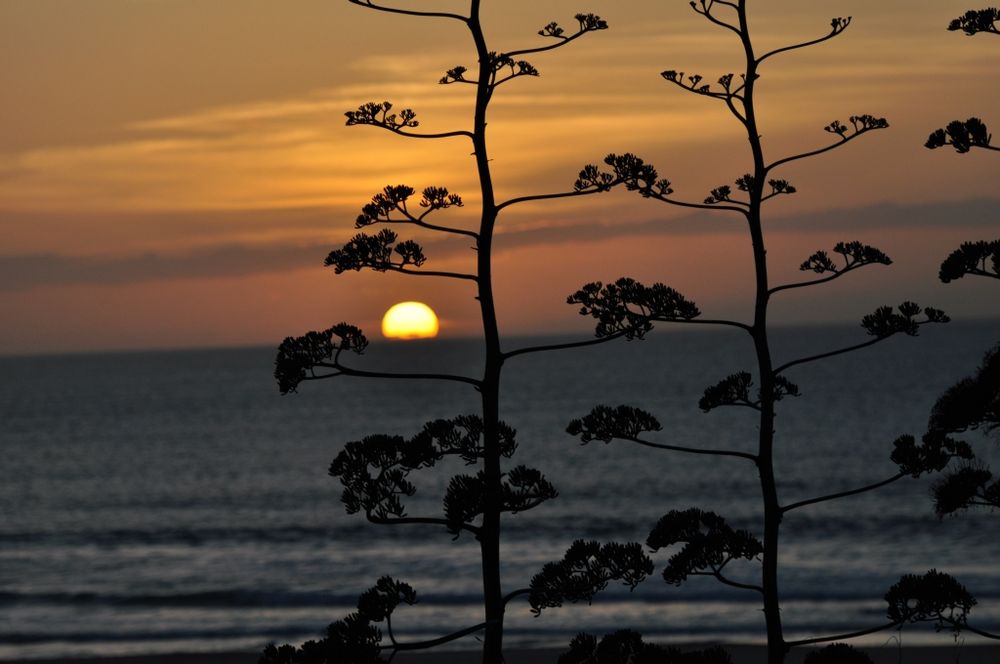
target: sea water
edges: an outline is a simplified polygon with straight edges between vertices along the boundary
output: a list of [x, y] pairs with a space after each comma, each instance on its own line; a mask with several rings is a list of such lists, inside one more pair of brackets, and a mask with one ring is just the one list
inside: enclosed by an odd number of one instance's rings
[[[0, 358], [0, 659], [219, 650], [256, 650], [268, 642], [302, 643], [353, 609], [358, 595], [385, 574], [414, 586], [420, 602], [400, 608], [392, 621], [400, 639], [432, 638], [481, 621], [478, 546], [467, 534], [456, 539], [436, 526], [378, 526], [343, 511], [339, 483], [326, 470], [345, 442], [373, 433], [414, 435], [426, 421], [477, 412], [479, 394], [464, 384], [426, 381], [335, 378], [302, 384], [298, 394], [280, 396], [272, 378], [273, 347]], [[677, 454], [622, 442], [582, 444], [565, 433], [566, 425], [598, 404], [641, 406], [664, 425], [649, 441], [688, 446], [755, 451], [757, 413], [744, 407], [701, 412], [697, 404], [704, 388], [737, 371], [754, 369], [751, 344], [743, 331], [699, 329], [654, 332], [648, 339], [510, 358], [503, 369], [502, 414], [518, 432], [519, 451], [508, 463], [538, 467], [559, 490], [559, 499], [503, 520], [504, 591], [525, 587], [544, 563], [558, 559], [576, 538], [643, 542], [657, 519], [669, 510], [693, 507], [716, 511], [735, 526], [760, 532], [760, 491], [754, 466], [746, 460]], [[979, 598], [971, 622], [1000, 630], [1000, 513], [969, 513], [938, 520], [928, 496], [933, 477], [898, 481], [882, 490], [793, 510], [782, 525], [780, 580], [784, 626], [791, 639], [869, 628], [885, 622], [884, 592], [902, 575], [935, 568], [953, 574]], [[1000, 339], [1000, 321], [925, 327], [918, 338], [894, 337], [862, 351], [792, 368], [786, 374], [803, 393], [778, 404], [776, 462], [781, 500], [786, 503], [875, 483], [896, 473], [889, 457], [896, 436], [922, 433], [931, 406], [944, 388], [973, 371], [986, 350]], [[601, 633], [628, 626], [662, 641], [762, 641], [763, 622], [757, 595], [700, 577], [674, 588], [659, 576], [669, 553], [652, 554], [658, 571], [633, 592], [613, 585], [590, 605], [570, 605], [533, 616], [522, 597], [508, 607], [506, 645], [562, 647], [578, 631]], [[357, 368], [391, 371], [434, 371], [475, 376], [481, 372], [482, 343], [471, 339], [373, 343], [364, 356], [347, 358]], [[863, 342], [864, 330], [853, 326], [778, 328], [773, 335], [777, 363]], [[405, 502], [411, 516], [439, 516], [448, 479], [470, 468], [446, 464], [412, 474], [419, 493]], [[868, 637], [869, 644], [895, 638], [949, 643], [952, 635], [909, 630]], [[978, 434], [966, 437], [997, 468], [997, 444]], [[732, 564], [734, 578], [753, 582], [756, 563]], [[567, 339], [507, 339], [506, 350]], [[473, 636], [450, 647], [477, 648]]]

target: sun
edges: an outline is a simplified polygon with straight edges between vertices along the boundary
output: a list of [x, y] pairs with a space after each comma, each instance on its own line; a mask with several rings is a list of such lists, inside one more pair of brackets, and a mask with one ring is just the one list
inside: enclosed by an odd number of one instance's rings
[[383, 316], [382, 325], [382, 333], [384, 337], [402, 339], [431, 338], [436, 336], [439, 330], [439, 321], [434, 311], [428, 306], [420, 302], [409, 301], [396, 304], [389, 308]]

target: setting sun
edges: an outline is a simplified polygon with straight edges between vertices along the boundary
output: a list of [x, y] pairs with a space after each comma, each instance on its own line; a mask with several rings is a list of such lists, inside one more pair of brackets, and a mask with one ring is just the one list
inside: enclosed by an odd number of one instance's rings
[[435, 337], [439, 329], [439, 321], [433, 310], [424, 303], [409, 301], [396, 304], [389, 308], [384, 315], [382, 322], [382, 333], [384, 337], [403, 339], [428, 338]]

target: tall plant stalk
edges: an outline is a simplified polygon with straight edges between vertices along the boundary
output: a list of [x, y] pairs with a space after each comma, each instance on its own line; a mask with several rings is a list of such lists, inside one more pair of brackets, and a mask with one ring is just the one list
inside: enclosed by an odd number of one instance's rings
[[[584, 169], [576, 186], [579, 191], [608, 191], [617, 181], [644, 197], [675, 206], [725, 212], [744, 219], [752, 252], [755, 290], [752, 321], [702, 320], [695, 305], [661, 283], [648, 287], [625, 277], [612, 284], [590, 283], [568, 299], [581, 307], [581, 313], [598, 319], [597, 336], [620, 335], [641, 338], [656, 321], [683, 324], [697, 323], [732, 326], [743, 330], [753, 342], [759, 391], [753, 395], [751, 373], [740, 370], [707, 389], [699, 405], [706, 411], [725, 406], [748, 407], [758, 412], [756, 452], [752, 454], [729, 450], [709, 450], [650, 442], [643, 434], [661, 429], [653, 416], [633, 408], [598, 406], [587, 416], [570, 424], [569, 432], [585, 440], [625, 440], [674, 452], [740, 458], [752, 462], [759, 480], [762, 519], [760, 536], [730, 528], [720, 516], [696, 509], [669, 512], [652, 531], [646, 543], [653, 549], [682, 546], [663, 571], [668, 583], [680, 584], [690, 576], [711, 576], [732, 587], [760, 595], [765, 621], [769, 664], [782, 664], [790, 648], [861, 636], [894, 625], [926, 619], [952, 625], [943, 616], [961, 614], [971, 606], [964, 588], [944, 582], [938, 586], [948, 588], [934, 604], [922, 603], [919, 612], [906, 608], [917, 589], [939, 580], [936, 571], [889, 590], [889, 624], [852, 633], [797, 640], [786, 639], [782, 623], [780, 580], [781, 530], [784, 516], [793, 510], [874, 490], [900, 479], [943, 468], [952, 457], [969, 455], [968, 447], [945, 437], [926, 438], [919, 444], [909, 435], [896, 439], [891, 457], [900, 467], [894, 476], [859, 487], [794, 502], [782, 502], [775, 471], [775, 413], [779, 400], [799, 395], [799, 388], [787, 378], [791, 368], [865, 348], [900, 333], [915, 336], [920, 326], [949, 320], [941, 311], [905, 302], [897, 308], [881, 307], [861, 321], [871, 340], [776, 364], [768, 317], [771, 300], [782, 292], [826, 283], [868, 265], [892, 263], [882, 251], [858, 242], [839, 243], [833, 250], [842, 260], [835, 262], [825, 250], [814, 253], [800, 267], [819, 276], [804, 281], [771, 285], [763, 221], [765, 203], [775, 197], [797, 193], [795, 186], [774, 176], [786, 165], [838, 149], [867, 133], [888, 128], [887, 120], [867, 114], [852, 116], [846, 125], [837, 120], [824, 127], [834, 142], [814, 149], [774, 159], [767, 158], [757, 114], [758, 86], [766, 62], [777, 56], [822, 43], [840, 36], [851, 23], [850, 17], [831, 20], [829, 33], [757, 55], [748, 21], [747, 0], [700, 0], [690, 3], [695, 12], [738, 38], [744, 57], [742, 73], [722, 75], [713, 86], [701, 76], [670, 70], [662, 72], [663, 79], [687, 92], [722, 102], [744, 130], [754, 169], [735, 180], [736, 190], [726, 184], [715, 189], [701, 202], [677, 199], [669, 181], [660, 178], [655, 168], [632, 154], [607, 156], [608, 172], [592, 165]], [[739, 560], [759, 562], [759, 584], [736, 581], [725, 567]]]
[[[479, 542], [481, 564], [483, 621], [436, 639], [413, 643], [398, 642], [393, 631], [391, 614], [400, 603], [414, 604], [417, 594], [407, 585], [385, 576], [359, 599], [358, 611], [331, 625], [324, 641], [269, 649], [261, 662], [381, 662], [381, 653], [430, 648], [480, 631], [483, 663], [500, 664], [503, 660], [504, 613], [510, 600], [526, 595], [536, 611], [568, 601], [587, 599], [615, 578], [633, 587], [652, 569], [640, 546], [577, 542], [562, 562], [549, 564], [530, 586], [504, 593], [500, 571], [501, 515], [528, 510], [557, 495], [555, 489], [539, 471], [521, 466], [505, 471], [501, 462], [515, 452], [514, 430], [500, 420], [501, 375], [506, 359], [529, 353], [590, 345], [606, 339], [503, 351], [496, 311], [492, 266], [494, 232], [502, 209], [519, 203], [597, 193], [577, 190], [496, 200], [487, 138], [488, 110], [496, 89], [515, 78], [539, 76], [536, 68], [520, 57], [562, 47], [589, 33], [607, 28], [606, 22], [594, 14], [577, 14], [578, 29], [570, 34], [553, 21], [537, 32], [550, 42], [544, 46], [507, 51], [490, 50], [481, 21], [482, 0], [470, 0], [468, 14], [398, 8], [366, 0], [347, 0], [365, 9], [417, 18], [450, 20], [464, 24], [472, 40], [477, 61], [474, 79], [463, 65], [448, 70], [439, 82], [444, 85], [473, 85], [476, 93], [470, 129], [421, 134], [415, 112], [409, 109], [394, 112], [391, 102], [370, 102], [347, 114], [347, 125], [372, 125], [408, 138], [468, 140], [471, 144], [482, 204], [476, 231], [426, 221], [429, 214], [464, 205], [461, 197], [441, 187], [424, 188], [420, 214], [408, 202], [416, 192], [406, 185], [388, 186], [363, 208], [355, 227], [376, 225], [412, 225], [431, 231], [474, 240], [475, 272], [468, 273], [421, 270], [426, 260], [422, 247], [412, 240], [401, 241], [387, 228], [374, 235], [362, 233], [328, 256], [325, 263], [337, 272], [365, 269], [472, 282], [480, 311], [485, 357], [480, 376], [427, 373], [375, 372], [349, 366], [345, 359], [346, 352], [362, 353], [369, 343], [359, 328], [343, 323], [324, 331], [286, 339], [279, 349], [275, 372], [282, 393], [295, 391], [302, 382], [341, 376], [412, 380], [441, 380], [467, 384], [480, 394], [480, 414], [430, 422], [409, 441], [398, 436], [375, 435], [347, 444], [330, 469], [345, 484], [344, 501], [349, 512], [363, 512], [371, 522], [387, 525], [444, 526], [451, 535], [472, 534]], [[401, 499], [416, 491], [406, 478], [411, 471], [430, 466], [449, 455], [460, 456], [467, 464], [480, 466], [478, 474], [453, 477], [444, 500], [445, 517], [407, 515]], [[567, 591], [551, 575], [556, 572], [577, 575], [577, 584]], [[390, 644], [384, 645], [375, 623], [385, 622]]]

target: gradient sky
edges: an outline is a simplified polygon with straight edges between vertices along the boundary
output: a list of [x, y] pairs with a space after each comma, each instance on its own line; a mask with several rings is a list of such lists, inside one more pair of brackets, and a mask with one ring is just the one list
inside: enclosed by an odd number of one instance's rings
[[[371, 127], [344, 127], [343, 112], [383, 98], [414, 109], [427, 132], [469, 127], [472, 86], [437, 86], [443, 70], [475, 60], [470, 39], [459, 23], [391, 16], [331, 0], [2, 0], [0, 9], [0, 313], [0, 353], [278, 343], [282, 338], [347, 320], [376, 334], [381, 313], [398, 300], [424, 300], [441, 314], [443, 335], [475, 334], [478, 314], [470, 284], [368, 272], [335, 275], [321, 264], [326, 254], [351, 236], [358, 209], [386, 184], [443, 185], [465, 197], [466, 209], [439, 213], [441, 222], [474, 225], [477, 188], [467, 142], [408, 140]], [[754, 0], [751, 21], [760, 51], [825, 34], [832, 16], [854, 16], [849, 31], [830, 43], [773, 58], [761, 73], [759, 114], [769, 159], [824, 146], [831, 139], [822, 126], [861, 112], [886, 117], [892, 124], [824, 157], [793, 164], [779, 173], [801, 192], [768, 204], [769, 257], [776, 282], [802, 278], [796, 267], [813, 251], [853, 238], [878, 246], [897, 261], [892, 267], [874, 266], [819, 289], [792, 292], [774, 305], [776, 321], [856, 321], [877, 306], [909, 298], [964, 318], [998, 315], [996, 287], [968, 279], [945, 286], [936, 282], [937, 265], [960, 241], [1000, 237], [1000, 158], [982, 151], [964, 155], [921, 147], [931, 129], [975, 115], [1000, 128], [1000, 39], [947, 32], [946, 24], [971, 6], [966, 0], [848, 0], [825, 2]], [[515, 81], [498, 90], [490, 120], [491, 153], [499, 198], [569, 190], [580, 168], [613, 152], [637, 152], [674, 183], [677, 197], [695, 201], [748, 170], [749, 158], [737, 123], [718, 102], [684, 93], [658, 76], [664, 68], [704, 74], [709, 81], [740, 66], [741, 53], [732, 35], [709, 24], [681, 0], [549, 0], [540, 3], [486, 1], [489, 37], [495, 50], [511, 50], [545, 43], [535, 32], [552, 19], [570, 28], [576, 11], [598, 12], [612, 28], [531, 60], [543, 76]], [[628, 276], [674, 285], [712, 317], [749, 315], [752, 273], [745, 228], [719, 213], [693, 214], [617, 191], [599, 196], [509, 208], [501, 218], [495, 258], [500, 325], [510, 334], [591, 329], [564, 298], [586, 282]], [[464, 241], [415, 236], [424, 242], [430, 269], [466, 269], [473, 257]], [[409, 5], [462, 11], [465, 1], [420, 1]]]

